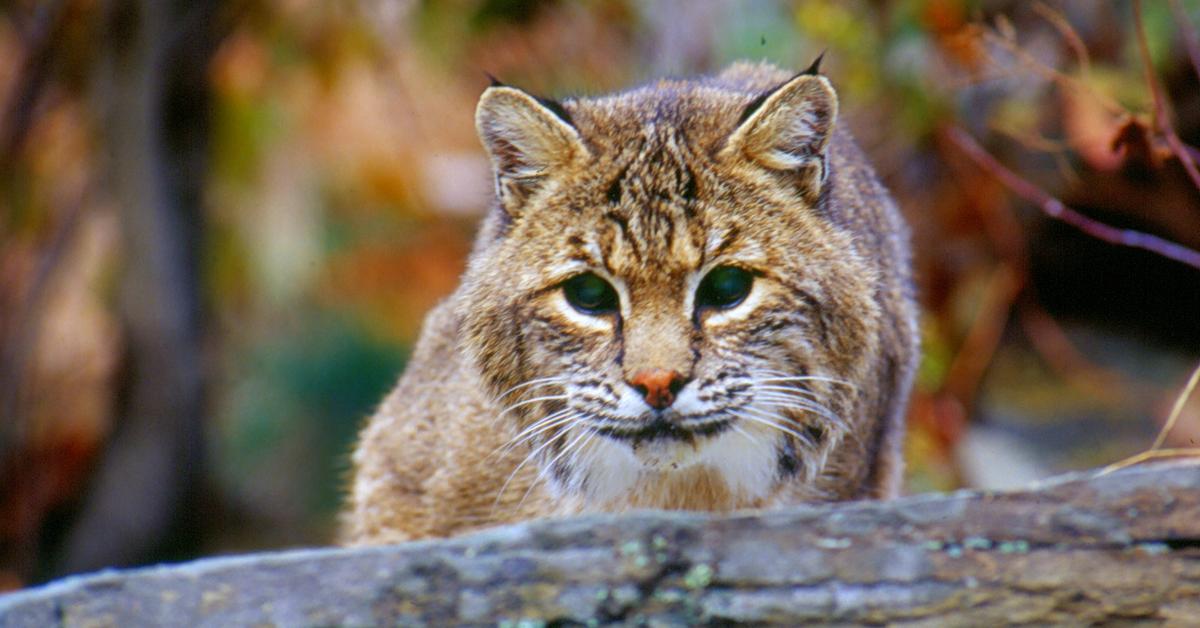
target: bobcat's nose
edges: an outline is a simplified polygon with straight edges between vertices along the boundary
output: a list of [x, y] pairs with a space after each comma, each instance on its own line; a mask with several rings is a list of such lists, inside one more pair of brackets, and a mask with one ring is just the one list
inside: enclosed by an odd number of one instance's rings
[[673, 403], [675, 396], [687, 381], [683, 375], [677, 371], [662, 369], [645, 369], [638, 372], [628, 381], [629, 385], [641, 393], [649, 405], [658, 410], [665, 409]]

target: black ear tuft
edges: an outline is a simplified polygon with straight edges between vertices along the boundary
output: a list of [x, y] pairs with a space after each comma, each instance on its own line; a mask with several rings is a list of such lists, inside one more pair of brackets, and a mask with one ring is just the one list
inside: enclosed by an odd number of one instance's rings
[[573, 122], [569, 113], [560, 102], [554, 99], [534, 96], [540, 104], [548, 109], [552, 112], [565, 123], [574, 127]]
[[820, 66], [827, 51], [825, 48], [805, 70], [795, 75], [788, 81], [767, 90], [755, 97], [743, 110], [738, 120], [738, 124], [744, 122], [760, 108], [766, 99], [786, 84], [797, 78], [804, 76], [816, 76], [820, 75]]
[[820, 66], [827, 51], [827, 48], [820, 53], [807, 69], [800, 73], [803, 75], [820, 75]]
[[485, 76], [489, 79], [489, 87], [505, 87], [506, 85], [489, 72], [484, 71]]
[[765, 101], [778, 87], [775, 87], [765, 91], [753, 99], [743, 110], [738, 120], [739, 125], [747, 119], [759, 109]]

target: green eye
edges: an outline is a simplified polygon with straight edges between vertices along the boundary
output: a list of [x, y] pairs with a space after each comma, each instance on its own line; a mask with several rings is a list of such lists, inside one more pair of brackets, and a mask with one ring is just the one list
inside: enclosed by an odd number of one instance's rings
[[749, 293], [753, 283], [753, 274], [743, 269], [731, 266], [719, 266], [708, 273], [701, 282], [696, 295], [696, 308], [709, 307], [723, 309], [731, 308], [742, 302]]
[[616, 292], [609, 283], [592, 273], [588, 272], [573, 277], [565, 282], [562, 287], [565, 296], [569, 303], [578, 310], [587, 314], [598, 315], [616, 312], [618, 305], [618, 298]]

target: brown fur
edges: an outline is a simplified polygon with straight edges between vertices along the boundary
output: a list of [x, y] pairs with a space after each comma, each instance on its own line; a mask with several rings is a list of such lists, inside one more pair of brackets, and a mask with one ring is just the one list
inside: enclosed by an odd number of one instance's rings
[[[811, 73], [794, 76], [768, 65], [736, 64], [715, 77], [663, 81], [615, 95], [551, 103], [501, 85], [485, 91], [476, 124], [496, 170], [497, 206], [485, 220], [458, 292], [431, 313], [406, 373], [361, 434], [354, 456], [355, 477], [343, 524], [345, 543], [366, 544], [450, 535], [489, 525], [551, 515], [650, 507], [717, 511], [893, 495], [901, 474], [902, 420], [918, 350], [906, 228], [888, 195], [846, 131], [836, 126], [838, 100], [826, 78]], [[620, 439], [594, 431], [601, 423], [636, 430], [648, 424], [627, 381], [642, 369], [676, 370], [689, 380], [669, 421], [733, 420], [716, 435], [680, 430], [672, 437]], [[755, 273], [752, 291], [743, 303], [726, 311], [689, 309], [701, 273], [717, 263], [740, 266]], [[619, 312], [594, 317], [571, 308], [563, 295], [563, 281], [588, 270], [618, 286]], [[814, 379], [768, 381], [780, 375]], [[684, 417], [684, 407], [706, 409]]]

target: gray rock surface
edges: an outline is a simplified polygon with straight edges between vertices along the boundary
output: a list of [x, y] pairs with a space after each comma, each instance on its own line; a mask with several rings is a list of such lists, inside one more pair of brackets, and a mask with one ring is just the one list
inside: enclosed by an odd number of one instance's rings
[[200, 560], [189, 563], [73, 577], [30, 590], [0, 596], [0, 626], [268, 626], [497, 624], [515, 626], [627, 624], [646, 625], [903, 622], [918, 625], [984, 625], [1013, 622], [1064, 624], [1200, 621], [1200, 463], [1183, 461], [1125, 470], [1110, 474], [1067, 477], [1027, 490], [998, 494], [968, 492], [907, 498], [890, 502], [836, 504], [732, 516], [658, 512], [598, 516], [514, 525], [459, 538], [364, 549], [313, 549]]

